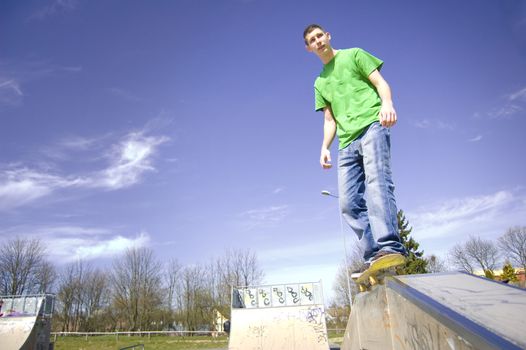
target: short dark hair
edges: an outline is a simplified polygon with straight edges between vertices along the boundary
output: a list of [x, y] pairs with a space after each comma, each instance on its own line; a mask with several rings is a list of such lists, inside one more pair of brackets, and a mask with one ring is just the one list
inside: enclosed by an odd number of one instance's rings
[[303, 37], [306, 45], [307, 44], [308, 44], [306, 40], [306, 36], [311, 32], [316, 29], [321, 29], [324, 33], [325, 31], [320, 25], [316, 24], [309, 24], [305, 29], [303, 33]]

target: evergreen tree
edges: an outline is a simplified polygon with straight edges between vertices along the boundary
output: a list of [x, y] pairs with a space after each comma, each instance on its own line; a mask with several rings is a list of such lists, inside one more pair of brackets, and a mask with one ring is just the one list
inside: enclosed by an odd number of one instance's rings
[[410, 235], [412, 230], [402, 210], [397, 213], [398, 223], [398, 229], [402, 244], [404, 245], [407, 251], [408, 255], [407, 259], [405, 264], [397, 269], [397, 274], [416, 274], [427, 273], [427, 261], [423, 258], [424, 250], [418, 251], [419, 245]]
[[486, 278], [493, 280], [495, 279], [495, 275], [492, 270], [484, 270], [484, 274]]
[[501, 274], [501, 279], [502, 281], [513, 282], [517, 282], [518, 280], [515, 270], [511, 264], [511, 263], [507, 261], [504, 266], [503, 269], [502, 276]]

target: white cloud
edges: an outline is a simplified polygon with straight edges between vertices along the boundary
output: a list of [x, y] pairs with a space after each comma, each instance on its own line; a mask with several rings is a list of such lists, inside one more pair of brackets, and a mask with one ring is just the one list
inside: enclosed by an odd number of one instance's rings
[[502, 234], [505, 228], [518, 224], [517, 219], [526, 217], [526, 206], [524, 202], [524, 196], [517, 192], [505, 191], [500, 191], [495, 194], [453, 199], [437, 205], [406, 213], [407, 218], [413, 227], [413, 231], [417, 239], [442, 239], [454, 237], [453, 242], [458, 242], [461, 237], [473, 234], [490, 236]]
[[491, 118], [496, 119], [510, 119], [515, 117], [526, 109], [526, 86], [514, 92], [504, 96], [504, 101], [501, 105], [494, 108], [486, 114]]
[[79, 259], [86, 260], [90, 260], [98, 258], [112, 257], [120, 254], [131, 248], [138, 248], [146, 246], [150, 241], [149, 235], [145, 233], [140, 233], [138, 236], [131, 238], [124, 237], [119, 235], [106, 240], [94, 239], [83, 239], [82, 242], [76, 242], [81, 244], [73, 245], [73, 253], [71, 250], [72, 245], [66, 243], [65, 247], [70, 249], [63, 251], [70, 254], [66, 255], [66, 259], [72, 261]]
[[519, 100], [526, 101], [526, 87], [525, 87], [513, 93], [508, 96], [508, 100], [511, 101]]
[[284, 220], [288, 213], [288, 205], [282, 205], [280, 206], [272, 206], [265, 208], [248, 210], [240, 214], [240, 216], [245, 223], [250, 229], [255, 227], [273, 225], [280, 222]]
[[[115, 190], [131, 186], [140, 182], [146, 172], [155, 170], [152, 161], [159, 145], [167, 141], [168, 137], [160, 136], [146, 136], [139, 132], [127, 134], [122, 141], [114, 146], [109, 156], [109, 164], [102, 170], [87, 172], [83, 174], [60, 175], [50, 173], [46, 170], [37, 170], [18, 166], [0, 170], [0, 210], [6, 210], [25, 205], [52, 194], [59, 190], [75, 188], [79, 189], [88, 188], [97, 188], [109, 190]], [[69, 144], [68, 147], [77, 147], [87, 149], [93, 143], [88, 140], [79, 139]]]
[[21, 104], [25, 96], [23, 86], [27, 85], [31, 81], [49, 77], [61, 72], [72, 73], [77, 73], [82, 71], [82, 66], [63, 66], [54, 64], [44, 61], [18, 61], [15, 63], [10, 63], [0, 62], [0, 71], [3, 72], [3, 76], [0, 76], [0, 106], [16, 106]]
[[5, 237], [32, 237], [40, 239], [46, 247], [47, 253], [50, 259], [57, 263], [69, 263], [80, 259], [85, 260], [93, 260], [101, 258], [111, 258], [125, 252], [128, 249], [149, 246], [151, 240], [150, 235], [146, 232], [141, 232], [133, 236], [127, 236], [115, 233], [115, 229], [99, 227], [87, 227], [72, 225], [59, 225], [37, 226], [23, 225], [1, 230], [0, 236]]
[[124, 99], [129, 101], [136, 102], [140, 102], [144, 100], [135, 95], [130, 92], [120, 88], [114, 87], [107, 90], [113, 95]]
[[427, 119], [422, 119], [424, 120], [418, 120], [413, 123], [415, 127], [423, 129], [428, 129], [449, 130], [454, 130], [455, 126], [451, 123], [448, 123], [441, 120], [435, 119], [431, 120]]
[[4, 210], [21, 206], [32, 202], [40, 198], [50, 194], [59, 188], [64, 188], [75, 185], [79, 180], [72, 180], [49, 174], [41, 173], [25, 168], [11, 169], [0, 172], [0, 210]]
[[141, 133], [131, 133], [119, 145], [115, 146], [111, 156], [111, 163], [109, 167], [99, 172], [92, 178], [88, 180], [91, 187], [100, 187], [110, 189], [118, 189], [130, 186], [140, 181], [142, 176], [145, 172], [155, 170], [151, 163], [151, 159], [155, 152], [157, 147], [169, 139], [163, 136], [157, 137], [149, 136], [145, 136]]
[[497, 119], [509, 119], [513, 117], [520, 112], [524, 110], [524, 108], [518, 105], [512, 103], [508, 103], [503, 106], [494, 109], [487, 114], [492, 118]]
[[39, 19], [37, 20], [43, 20], [51, 16], [52, 16], [74, 10], [78, 4], [78, 0], [52, 0], [46, 4], [46, 5], [35, 12], [27, 20]]
[[468, 142], [477, 142], [483, 139], [483, 136], [482, 135], [478, 135], [468, 140]]
[[10, 106], [19, 104], [22, 99], [24, 95], [21, 89], [20, 84], [17, 80], [13, 79], [8, 80], [4, 80], [0, 79], [0, 105], [6, 105]]

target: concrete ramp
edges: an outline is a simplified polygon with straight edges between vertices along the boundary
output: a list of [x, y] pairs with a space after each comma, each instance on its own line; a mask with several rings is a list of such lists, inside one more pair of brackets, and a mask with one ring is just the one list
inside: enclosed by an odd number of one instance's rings
[[355, 297], [341, 350], [365, 349], [450, 349], [454, 350], [495, 349], [526, 349], [526, 291], [486, 279], [462, 273], [445, 273], [441, 274], [414, 275], [389, 277], [384, 285], [374, 287], [371, 291], [359, 294]]
[[266, 286], [233, 288], [232, 295], [231, 324], [228, 350], [329, 350], [321, 283], [316, 283], [306, 283]]
[[[46, 310], [46, 300], [52, 300], [43, 295], [39, 296], [0, 296], [0, 299], [4, 301], [1, 313], [4, 315], [0, 319], [0, 348], [3, 350], [30, 350], [37, 349], [38, 344], [45, 344], [49, 344], [49, 330], [47, 333], [47, 338], [42, 342], [43, 333], [45, 337], [46, 332], [42, 332], [42, 328], [50, 328], [50, 324], [49, 320], [42, 317], [48, 310]], [[47, 303], [48, 308], [52, 308], [52, 303]], [[53, 312], [49, 310], [49, 315]]]

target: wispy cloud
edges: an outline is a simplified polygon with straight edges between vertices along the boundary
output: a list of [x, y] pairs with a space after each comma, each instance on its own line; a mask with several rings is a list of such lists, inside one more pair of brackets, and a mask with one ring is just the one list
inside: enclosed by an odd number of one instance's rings
[[482, 140], [483, 138], [483, 136], [482, 135], [478, 135], [470, 139], [468, 139], [468, 142], [477, 142]]
[[[150, 241], [150, 236], [146, 233], [141, 233], [135, 237], [113, 236], [106, 240], [101, 240], [100, 238], [92, 239], [82, 239], [76, 238], [77, 243], [70, 240], [55, 241], [52, 247], [65, 247], [59, 251], [66, 254], [63, 255], [66, 260], [75, 260], [77, 259], [90, 260], [98, 258], [104, 258], [113, 257], [122, 253], [131, 248], [139, 248], [148, 245]], [[75, 247], [71, 253], [71, 246]], [[75, 246], [71, 243], [76, 243]]]
[[449, 130], [454, 130], [455, 128], [454, 124], [442, 121], [443, 120], [433, 119], [434, 120], [426, 119], [421, 119], [423, 120], [418, 120], [413, 123], [415, 127], [423, 129], [428, 129]]
[[55, 15], [72, 11], [76, 8], [78, 4], [78, 0], [53, 0], [47, 1], [45, 5], [34, 12], [27, 20], [43, 20], [47, 18]]
[[471, 234], [481, 234], [485, 235], [498, 234], [503, 232], [493, 232], [493, 230], [503, 230], [508, 226], [516, 225], [521, 223], [513, 222], [514, 218], [526, 217], [526, 205], [525, 201], [526, 196], [518, 191], [500, 191], [493, 194], [454, 199], [425, 208], [407, 213], [408, 220], [412, 224], [418, 239], [429, 239], [453, 237], [458, 240], [463, 236]]
[[488, 111], [488, 116], [493, 119], [510, 119], [515, 116], [520, 112], [524, 110], [525, 109], [521, 106], [512, 103], [508, 103], [503, 106], [502, 106], [495, 108], [489, 112]]
[[274, 194], [278, 194], [284, 191], [284, 188], [283, 187], [279, 187], [279, 188], [274, 189], [272, 193]]
[[514, 92], [508, 94], [504, 96], [503, 102], [498, 106], [489, 111], [487, 114], [490, 118], [495, 119], [511, 119], [524, 112], [526, 108], [526, 86]]
[[277, 206], [271, 206], [263, 208], [248, 210], [240, 214], [239, 215], [242, 223], [246, 228], [250, 229], [258, 227], [272, 226], [284, 220], [288, 213], [289, 209], [288, 205], [279, 205]]
[[22, 99], [24, 95], [21, 89], [20, 84], [17, 80], [13, 79], [6, 80], [0, 78], [0, 105], [9, 105], [11, 106], [19, 104]]
[[23, 62], [15, 62], [8, 63], [4, 62], [0, 62], [0, 70], [3, 74], [0, 77], [0, 107], [5, 106], [16, 106], [21, 104], [25, 96], [24, 91], [24, 87], [29, 82], [51, 76], [61, 72], [65, 72], [69, 74], [77, 73], [82, 71], [82, 66], [64, 66], [42, 61], [25, 61]]
[[[7, 210], [25, 205], [64, 189], [81, 189], [91, 188], [109, 190], [116, 190], [140, 183], [145, 173], [154, 171], [153, 159], [160, 145], [169, 139], [164, 136], [148, 136], [141, 132], [132, 132], [127, 135], [119, 142], [111, 147], [106, 160], [107, 164], [103, 169], [79, 174], [69, 174], [51, 173], [47, 170], [34, 169], [16, 164], [0, 170], [0, 210]], [[94, 144], [91, 140], [78, 138], [68, 143], [67, 147], [74, 148], [87, 149]]]
[[113, 87], [108, 89], [109, 93], [120, 98], [124, 99], [128, 101], [136, 102], [140, 102], [144, 100], [143, 99], [128, 91], [121, 88]]
[[523, 88], [509, 95], [508, 98], [509, 101], [515, 101], [517, 100], [526, 101], [526, 87]]
[[95, 227], [88, 227], [65, 225], [51, 225], [47, 226], [22, 226], [0, 231], [0, 235], [13, 237], [20, 236], [26, 236], [38, 238], [46, 245], [48, 254], [53, 261], [60, 263], [66, 263], [78, 260], [78, 259], [89, 260], [114, 257], [124, 252], [130, 248], [137, 248], [147, 246], [151, 243], [150, 235], [145, 232], [130, 236], [126, 236], [121, 234], [116, 234], [114, 229]]
[[124, 140], [114, 147], [109, 157], [110, 165], [105, 169], [94, 174], [90, 177], [85, 179], [84, 184], [89, 187], [102, 188], [113, 190], [127, 187], [138, 183], [146, 172], [155, 170], [152, 164], [152, 158], [156, 151], [158, 146], [169, 139], [163, 136], [146, 136], [139, 132], [129, 134]]
[[79, 179], [70, 179], [51, 174], [43, 173], [33, 170], [25, 168], [17, 168], [0, 171], [0, 210], [5, 210], [25, 205], [35, 201], [50, 194], [56, 190], [73, 186], [79, 183]]

